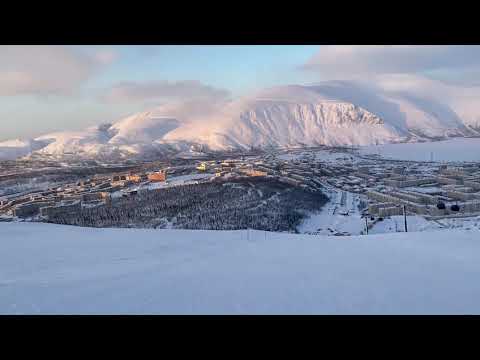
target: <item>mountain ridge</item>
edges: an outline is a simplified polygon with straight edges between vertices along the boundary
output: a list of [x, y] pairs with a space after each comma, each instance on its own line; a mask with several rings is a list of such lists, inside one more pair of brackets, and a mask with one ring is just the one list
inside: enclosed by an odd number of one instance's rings
[[406, 93], [383, 91], [348, 81], [330, 81], [311, 85], [290, 85], [264, 89], [253, 95], [228, 102], [207, 114], [194, 111], [182, 116], [174, 116], [160, 107], [132, 115], [115, 122], [87, 128], [83, 131], [72, 131], [51, 133], [24, 141], [12, 142], [0, 142], [0, 158], [28, 156], [45, 156], [58, 158], [74, 155], [81, 158], [124, 158], [167, 155], [205, 149], [216, 151], [256, 148], [329, 145], [366, 145], [401, 142], [434, 140], [465, 136], [478, 135], [451, 107], [433, 100]]

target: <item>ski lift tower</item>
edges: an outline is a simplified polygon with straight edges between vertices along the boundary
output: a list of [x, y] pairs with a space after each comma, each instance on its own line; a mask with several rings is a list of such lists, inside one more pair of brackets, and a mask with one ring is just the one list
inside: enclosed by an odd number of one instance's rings
[[365, 219], [365, 234], [368, 235], [368, 217], [371, 215], [367, 212], [369, 211], [366, 211], [362, 213], [361, 217]]

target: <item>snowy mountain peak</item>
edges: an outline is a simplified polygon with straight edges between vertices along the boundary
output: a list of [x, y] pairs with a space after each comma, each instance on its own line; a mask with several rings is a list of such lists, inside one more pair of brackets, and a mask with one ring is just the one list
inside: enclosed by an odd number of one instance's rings
[[180, 112], [175, 106], [162, 106], [126, 117], [111, 124], [104, 124], [81, 131], [52, 133], [36, 138], [29, 143], [12, 141], [0, 143], [0, 158], [22, 156], [31, 153], [61, 157], [65, 154], [87, 157], [129, 157], [190, 151], [196, 149], [224, 150], [229, 149], [245, 149], [253, 147], [276, 147], [330, 145], [364, 145], [444, 138], [476, 134], [472, 128], [449, 106], [413, 94], [388, 92], [349, 81], [329, 81], [306, 86], [292, 85], [268, 88], [249, 96], [210, 107], [207, 115], [195, 104], [183, 105]]

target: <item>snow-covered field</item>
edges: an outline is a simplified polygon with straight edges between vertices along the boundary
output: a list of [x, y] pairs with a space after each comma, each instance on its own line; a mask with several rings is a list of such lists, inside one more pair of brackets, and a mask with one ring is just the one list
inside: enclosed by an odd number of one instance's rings
[[[371, 234], [389, 233], [396, 232], [404, 232], [405, 227], [404, 222], [405, 221], [403, 216], [392, 216], [380, 221], [376, 222], [375, 224], [369, 232]], [[417, 215], [407, 216], [407, 229], [409, 232], [428, 231], [441, 229], [442, 227], [438, 222], [428, 221], [422, 217]]]
[[35, 223], [0, 223], [0, 314], [7, 314], [107, 314], [223, 314], [439, 314], [480, 314], [480, 239], [478, 231], [455, 230], [342, 237], [332, 237], [239, 231], [227, 232], [167, 230], [105, 229], [84, 228]]
[[433, 154], [433, 161], [447, 162], [448, 161], [480, 161], [480, 138], [457, 138], [449, 140], [432, 142], [416, 143], [386, 144], [382, 145], [361, 147], [359, 151], [363, 154], [378, 154], [385, 158], [389, 158], [399, 160], [424, 161], [430, 161]]

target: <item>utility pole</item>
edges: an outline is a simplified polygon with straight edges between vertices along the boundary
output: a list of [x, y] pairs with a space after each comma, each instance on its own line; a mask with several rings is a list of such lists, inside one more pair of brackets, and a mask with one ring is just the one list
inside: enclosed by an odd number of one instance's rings
[[403, 205], [403, 209], [404, 219], [405, 232], [408, 232], [407, 225], [406, 209], [406, 207], [407, 206]]

